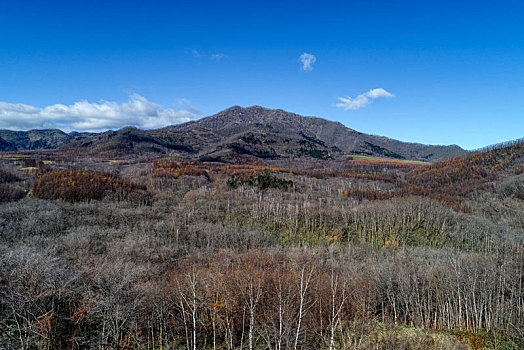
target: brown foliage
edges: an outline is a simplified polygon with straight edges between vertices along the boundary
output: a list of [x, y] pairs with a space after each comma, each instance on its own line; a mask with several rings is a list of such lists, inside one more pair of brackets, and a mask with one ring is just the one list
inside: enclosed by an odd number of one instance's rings
[[[465, 156], [458, 156], [432, 164], [428, 166], [415, 169], [409, 174], [407, 181], [398, 192], [398, 195], [408, 195], [427, 196], [438, 200], [454, 208], [462, 211], [467, 210], [462, 203], [463, 198], [468, 194], [474, 191], [483, 189], [489, 186], [491, 182], [500, 179], [501, 173], [507, 170], [524, 155], [524, 141], [517, 141], [481, 151], [474, 152]], [[517, 174], [522, 172], [521, 167], [516, 166], [512, 171]]]
[[440, 188], [444, 185], [449, 185], [459, 183], [466, 181], [479, 180], [483, 182], [494, 180], [498, 178], [497, 172], [505, 170], [511, 165], [513, 161], [524, 155], [524, 141], [517, 141], [519, 142], [510, 143], [501, 147], [489, 149], [481, 152], [475, 152], [465, 156], [458, 156], [433, 164], [430, 166], [413, 170], [410, 176], [410, 183], [432, 189]]
[[21, 181], [21, 179], [16, 175], [6, 170], [0, 169], [0, 183], [5, 183]]
[[15, 201], [20, 199], [26, 196], [26, 193], [22, 188], [15, 186], [3, 184], [0, 184], [0, 203], [7, 202]]
[[190, 161], [169, 159], [160, 159], [153, 163], [154, 172], [153, 176], [160, 177], [177, 178], [181, 176], [202, 176], [210, 177], [214, 174], [225, 174], [231, 176], [242, 176], [249, 177], [262, 174], [267, 171], [279, 173], [284, 173], [309, 176], [320, 179], [331, 177], [342, 177], [398, 183], [397, 178], [393, 175], [381, 173], [378, 168], [383, 169], [385, 165], [378, 165], [369, 163], [368, 167], [354, 166], [344, 170], [311, 170], [274, 167], [256, 164], [230, 164], [207, 162]]

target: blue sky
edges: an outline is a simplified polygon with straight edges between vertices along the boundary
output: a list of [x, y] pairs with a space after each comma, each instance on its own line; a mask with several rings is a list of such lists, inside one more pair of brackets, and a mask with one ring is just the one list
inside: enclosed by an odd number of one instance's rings
[[[386, 136], [406, 141], [436, 144], [455, 144], [471, 149], [524, 136], [524, 4], [520, 1], [337, 1], [333, 2], [209, 1], [21, 1], [0, 2], [0, 128], [20, 129], [58, 127], [68, 130], [98, 130], [121, 127], [128, 124], [146, 128], [181, 122], [213, 114], [232, 105], [260, 105], [338, 121], [358, 131]], [[299, 60], [302, 54], [312, 62], [308, 68]]]

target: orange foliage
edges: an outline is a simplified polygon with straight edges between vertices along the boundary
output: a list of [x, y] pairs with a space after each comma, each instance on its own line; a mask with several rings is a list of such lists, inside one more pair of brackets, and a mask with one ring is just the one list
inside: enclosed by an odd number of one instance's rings
[[377, 172], [356, 168], [348, 170], [309, 170], [273, 167], [255, 164], [230, 164], [206, 162], [190, 161], [167, 159], [161, 159], [153, 162], [154, 176], [161, 177], [177, 178], [181, 176], [198, 176], [202, 175], [208, 177], [214, 174], [225, 174], [231, 176], [241, 176], [248, 177], [262, 174], [267, 171], [274, 172], [308, 176], [317, 178], [336, 177], [343, 177], [381, 181], [396, 183], [399, 181], [393, 175], [381, 174]]
[[524, 141], [517, 141], [498, 147], [472, 153], [465, 156], [458, 156], [433, 164], [430, 166], [413, 170], [410, 177], [410, 183], [432, 188], [439, 188], [445, 185], [453, 184], [464, 181], [481, 180], [481, 182], [494, 180], [498, 178], [497, 172], [507, 169], [515, 159], [524, 155]]
[[59, 199], [69, 201], [81, 201], [93, 199], [101, 199], [108, 193], [116, 193], [120, 199], [125, 199], [130, 193], [138, 191], [146, 191], [145, 186], [123, 181], [114, 174], [93, 171], [77, 170], [54, 170], [44, 174], [35, 181], [33, 188], [33, 193], [36, 197], [46, 199]]
[[[489, 186], [490, 182], [500, 178], [500, 172], [509, 169], [512, 164], [524, 155], [524, 141], [520, 140], [481, 151], [474, 152], [464, 156], [458, 156], [424, 167], [413, 170], [408, 177], [408, 183], [401, 189], [399, 194], [405, 194], [427, 196], [437, 199], [457, 209], [466, 210], [461, 203], [463, 198], [469, 193]], [[519, 166], [513, 172], [519, 173]]]

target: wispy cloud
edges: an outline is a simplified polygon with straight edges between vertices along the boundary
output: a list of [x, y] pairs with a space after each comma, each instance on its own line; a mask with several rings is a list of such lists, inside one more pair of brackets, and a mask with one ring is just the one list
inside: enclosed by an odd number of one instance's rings
[[226, 53], [217, 52], [210, 54], [210, 53], [203, 50], [198, 49], [194, 48], [187, 48], [183, 50], [185, 51], [185, 53], [192, 56], [193, 58], [201, 60], [208, 60], [210, 59], [218, 62], [229, 57]]
[[308, 72], [313, 70], [313, 65], [316, 61], [317, 60], [315, 56], [312, 54], [308, 53], [304, 53], [300, 56], [299, 61], [301, 62], [302, 66], [302, 70]]
[[227, 55], [226, 55], [222, 53], [215, 53], [217, 54], [212, 54], [211, 57], [213, 60], [220, 61], [225, 58], [227, 58]]
[[196, 49], [192, 49], [191, 52], [192, 56], [196, 58], [200, 58], [201, 56], [200, 52]]
[[380, 98], [390, 97], [394, 97], [394, 95], [382, 88], [375, 88], [377, 89], [372, 89], [353, 98], [348, 96], [349, 97], [338, 97], [339, 102], [334, 106], [341, 108], [345, 110], [357, 110], [365, 107], [369, 105], [374, 100]]
[[109, 129], [116, 129], [128, 126], [134, 126], [147, 129], [163, 127], [168, 125], [177, 124], [197, 119], [202, 116], [202, 112], [192, 106], [190, 102], [184, 99], [179, 102], [183, 109], [167, 108], [149, 101], [145, 98], [137, 94], [131, 94], [128, 101], [121, 103], [106, 101], [95, 103], [85, 100], [77, 102], [71, 105], [56, 104], [40, 108], [31, 105], [0, 102], [0, 129], [23, 130], [43, 128], [57, 128], [67, 131], [75, 130], [80, 131], [103, 131]]

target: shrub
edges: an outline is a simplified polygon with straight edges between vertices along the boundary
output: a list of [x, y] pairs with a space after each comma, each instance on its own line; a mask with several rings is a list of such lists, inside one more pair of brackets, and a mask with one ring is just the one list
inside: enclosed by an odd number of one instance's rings
[[8, 171], [1, 169], [0, 170], [0, 183], [4, 183], [21, 181], [21, 179], [16, 175]]
[[20, 199], [26, 196], [26, 192], [21, 188], [16, 186], [12, 186], [3, 184], [0, 184], [0, 203], [15, 201]]

